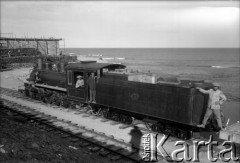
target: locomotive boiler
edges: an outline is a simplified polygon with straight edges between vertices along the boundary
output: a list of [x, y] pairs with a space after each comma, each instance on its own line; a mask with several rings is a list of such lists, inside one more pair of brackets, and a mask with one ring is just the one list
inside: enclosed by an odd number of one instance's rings
[[[60, 63], [57, 65], [46, 63], [39, 61], [38, 66], [32, 71], [29, 80], [25, 84], [25, 94], [34, 98], [46, 102], [73, 108], [77, 105], [90, 105], [95, 114], [118, 121], [129, 124], [135, 119], [139, 119], [149, 124], [152, 130], [158, 132], [166, 132], [171, 133], [180, 138], [185, 139], [191, 136], [191, 132], [197, 128], [195, 126], [201, 122], [207, 107], [208, 97], [202, 94], [194, 88], [197, 84], [198, 87], [207, 88], [212, 85], [203, 81], [180, 80], [163, 78], [152, 74], [145, 74], [137, 72], [130, 72], [121, 64], [102, 63], [90, 62]], [[88, 80], [90, 73], [94, 73], [97, 79], [96, 83], [96, 103], [89, 103], [89, 91]], [[76, 88], [77, 76], [83, 76], [84, 83], [83, 87]], [[59, 67], [56, 69], [52, 68]]]

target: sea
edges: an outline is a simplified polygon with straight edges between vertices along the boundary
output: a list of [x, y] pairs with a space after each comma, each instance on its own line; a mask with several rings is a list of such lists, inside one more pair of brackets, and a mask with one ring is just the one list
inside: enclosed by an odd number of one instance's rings
[[108, 62], [125, 64], [128, 69], [157, 74], [173, 75], [179, 78], [183, 78], [213, 81], [220, 83], [222, 90], [229, 100], [221, 107], [227, 119], [230, 119], [229, 124], [235, 123], [240, 120], [240, 48], [66, 48], [63, 53], [67, 54], [81, 56], [86, 56], [100, 58]]

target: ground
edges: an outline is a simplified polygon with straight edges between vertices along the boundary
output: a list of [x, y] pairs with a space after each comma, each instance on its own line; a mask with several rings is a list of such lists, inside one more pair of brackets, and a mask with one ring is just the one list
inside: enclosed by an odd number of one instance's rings
[[90, 147], [80, 147], [77, 142], [73, 143], [70, 139], [60, 137], [62, 136], [53, 132], [49, 132], [45, 130], [39, 125], [32, 121], [28, 121], [21, 117], [16, 117], [9, 113], [5, 113], [0, 110], [0, 162], [69, 162], [89, 163], [96, 162], [100, 163], [111, 162], [109, 158], [104, 157], [100, 156], [96, 153], [92, 153], [88, 148]]

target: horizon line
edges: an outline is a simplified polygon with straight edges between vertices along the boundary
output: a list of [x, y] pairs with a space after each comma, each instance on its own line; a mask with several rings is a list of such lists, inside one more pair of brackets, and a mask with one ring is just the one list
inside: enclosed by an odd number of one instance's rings
[[[87, 49], [240, 49], [240, 47], [65, 47], [66, 50], [66, 48], [72, 48]], [[64, 49], [63, 47], [59, 49]]]

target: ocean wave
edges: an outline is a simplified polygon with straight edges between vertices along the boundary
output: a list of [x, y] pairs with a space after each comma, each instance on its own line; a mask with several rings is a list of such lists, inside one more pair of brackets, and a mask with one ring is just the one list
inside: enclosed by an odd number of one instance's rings
[[210, 67], [215, 68], [240, 68], [240, 65], [224, 65], [226, 66], [218, 65], [214, 65]]
[[[191, 67], [207, 67], [219, 69], [230, 68], [240, 68], [240, 65], [186, 65], [184, 66]], [[182, 66], [180, 65], [171, 65], [174, 66]]]
[[104, 57], [101, 59], [106, 60], [113, 60], [115, 58], [108, 58]]
[[125, 60], [127, 58], [123, 57], [104, 57], [101, 59], [106, 60]]
[[119, 57], [117, 58], [114, 59], [121, 60], [125, 60], [125, 57]]
[[86, 56], [98, 57], [102, 57], [104, 55], [100, 54], [89, 54]]

